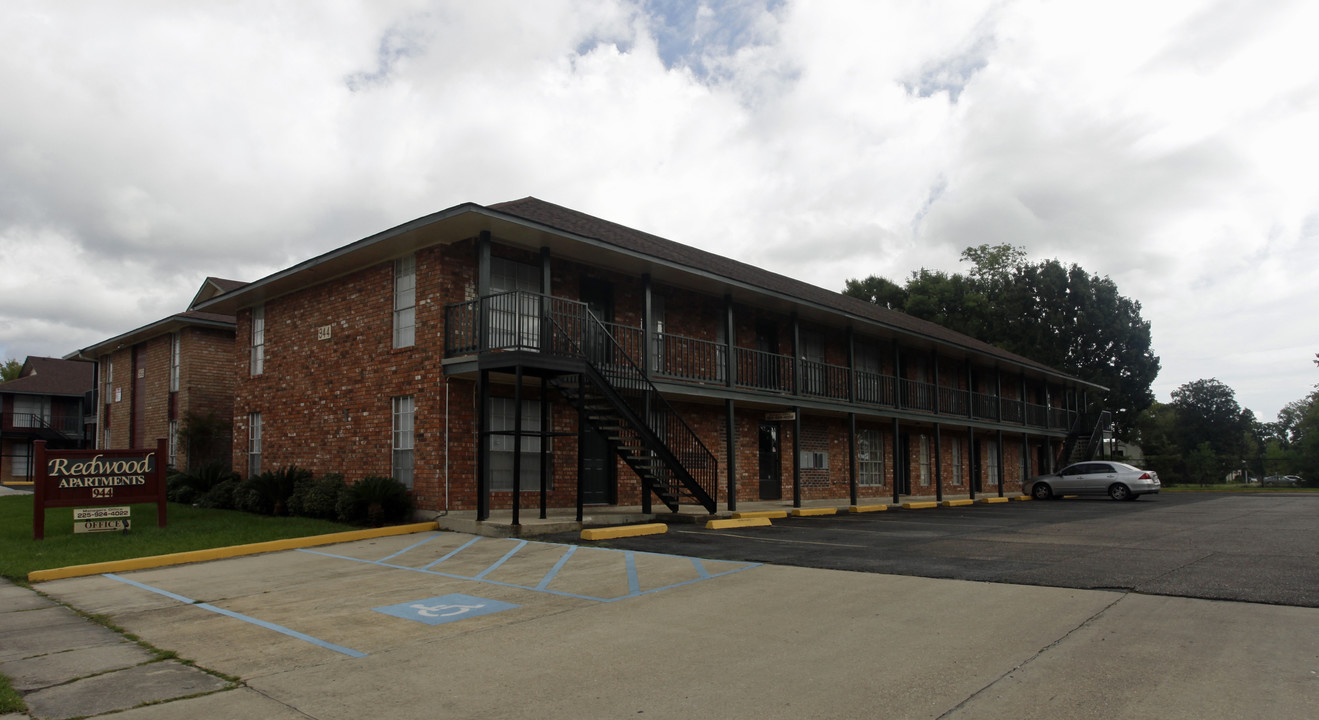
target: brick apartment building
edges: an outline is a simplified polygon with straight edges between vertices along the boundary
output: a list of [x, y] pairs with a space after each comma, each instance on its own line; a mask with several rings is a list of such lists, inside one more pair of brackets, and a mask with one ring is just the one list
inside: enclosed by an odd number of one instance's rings
[[[486, 206], [463, 204], [390, 229], [198, 303], [195, 310], [236, 316], [233, 462], [245, 474], [289, 464], [350, 479], [392, 474], [412, 487], [419, 509], [476, 511], [482, 519], [494, 508], [551, 507], [698, 503], [708, 509], [761, 499], [883, 501], [909, 496], [968, 496], [1018, 492], [1023, 478], [1052, 467], [1072, 429], [1085, 427], [1086, 393], [1104, 389], [928, 322], [533, 198]], [[143, 364], [122, 353], [113, 359], [132, 376]], [[111, 417], [110, 432], [130, 424], [125, 414]]]
[[33, 442], [43, 440], [53, 449], [78, 449], [89, 446], [94, 434], [94, 405], [91, 399], [94, 382], [94, 367], [89, 363], [55, 358], [27, 357], [17, 378], [0, 384], [0, 484], [26, 484], [33, 481]]
[[[185, 469], [216, 458], [227, 463], [231, 437], [234, 379], [230, 363], [234, 350], [234, 316], [190, 309], [84, 348], [68, 356], [96, 363], [98, 437], [95, 446], [100, 449], [153, 447], [158, 438], [169, 439], [169, 467]], [[179, 430], [191, 414], [201, 419], [210, 418], [212, 424], [223, 436], [209, 439], [210, 448], [189, 446], [179, 441]], [[244, 283], [208, 277], [193, 301], [193, 305], [239, 287]]]

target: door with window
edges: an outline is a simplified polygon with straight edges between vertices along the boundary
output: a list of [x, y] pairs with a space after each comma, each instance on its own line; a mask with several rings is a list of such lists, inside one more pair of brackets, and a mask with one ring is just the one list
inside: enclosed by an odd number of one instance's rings
[[782, 498], [782, 468], [780, 430], [778, 423], [760, 423], [759, 428], [759, 500], [778, 500]]
[[584, 324], [583, 350], [588, 360], [598, 367], [610, 364], [612, 357], [612, 349], [613, 343], [609, 335], [609, 325], [613, 319], [613, 287], [608, 281], [590, 278], [583, 278], [580, 288], [581, 300], [590, 312], [601, 323], [588, 322]]

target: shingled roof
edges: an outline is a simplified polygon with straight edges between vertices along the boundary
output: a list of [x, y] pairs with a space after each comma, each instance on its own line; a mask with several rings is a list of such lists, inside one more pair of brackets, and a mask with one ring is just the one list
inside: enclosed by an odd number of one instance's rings
[[80, 396], [94, 388], [94, 368], [93, 363], [45, 357], [28, 357], [18, 378], [0, 384], [0, 393], [11, 393], [37, 395]]
[[490, 205], [488, 209], [541, 224], [554, 229], [613, 245], [631, 252], [647, 255], [699, 271], [719, 275], [735, 281], [868, 320], [883, 326], [923, 336], [981, 354], [995, 357], [1012, 364], [1043, 370], [1055, 375], [1062, 374], [1059, 370], [931, 322], [725, 257], [595, 217], [532, 197]]

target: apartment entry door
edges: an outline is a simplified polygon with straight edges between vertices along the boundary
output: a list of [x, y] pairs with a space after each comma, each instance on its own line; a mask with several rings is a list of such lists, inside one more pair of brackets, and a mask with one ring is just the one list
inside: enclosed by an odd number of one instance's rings
[[898, 456], [895, 460], [895, 477], [898, 484], [900, 495], [911, 495], [911, 467], [910, 459], [911, 455], [910, 436], [906, 431], [899, 434], [899, 449]]
[[[608, 439], [590, 426], [583, 428], [578, 448], [582, 455], [582, 475], [579, 479], [584, 504], [614, 504], [617, 497], [617, 464]], [[613, 287], [607, 281], [584, 278], [580, 286], [580, 299], [602, 323], [611, 323], [613, 315]], [[588, 323], [583, 343], [587, 359], [598, 367], [608, 363], [612, 354], [609, 338], [595, 332], [595, 323]]]
[[778, 500], [782, 498], [782, 466], [779, 423], [765, 422], [759, 424], [759, 500]]

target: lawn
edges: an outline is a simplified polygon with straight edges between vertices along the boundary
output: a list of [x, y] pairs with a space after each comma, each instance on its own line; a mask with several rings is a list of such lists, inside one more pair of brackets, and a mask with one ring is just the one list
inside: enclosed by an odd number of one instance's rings
[[131, 531], [73, 534], [73, 508], [46, 509], [45, 538], [39, 541], [32, 537], [33, 499], [31, 495], [0, 496], [0, 576], [25, 582], [29, 572], [92, 563], [355, 530], [359, 528], [328, 521], [303, 518], [261, 516], [237, 511], [202, 509], [174, 503], [168, 503], [166, 528], [157, 528], [155, 504], [131, 505]]

